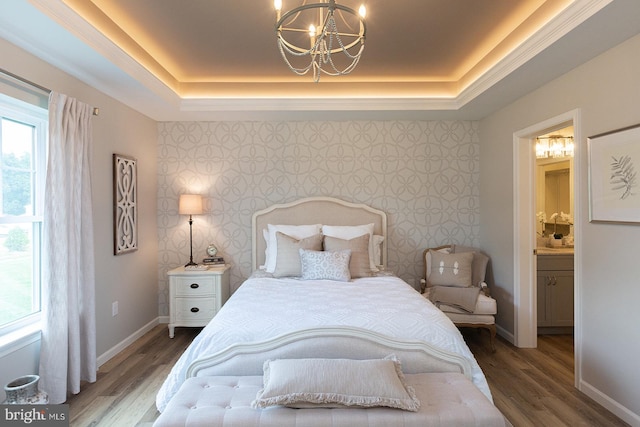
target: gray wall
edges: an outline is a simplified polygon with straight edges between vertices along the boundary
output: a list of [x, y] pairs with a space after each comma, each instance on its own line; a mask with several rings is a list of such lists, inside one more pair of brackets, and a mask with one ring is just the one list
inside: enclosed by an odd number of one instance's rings
[[[514, 332], [513, 302], [514, 288], [513, 241], [513, 133], [575, 109], [580, 109], [583, 140], [576, 141], [579, 150], [586, 150], [586, 137], [640, 123], [640, 36], [636, 36], [481, 121], [481, 245], [492, 254], [499, 311], [498, 322], [509, 334]], [[577, 268], [582, 317], [575, 320], [581, 325], [582, 334], [577, 336], [579, 357], [582, 363], [582, 370], [579, 374], [581, 390], [627, 417], [629, 423], [640, 426], [640, 371], [637, 360], [640, 350], [640, 310], [636, 307], [640, 297], [640, 265], [637, 260], [640, 238], [640, 225], [624, 225], [588, 223], [588, 195], [587, 156], [583, 155], [576, 193], [581, 195], [582, 223], [575, 226], [582, 233], [577, 240], [582, 256]]]
[[[92, 189], [94, 201], [94, 219], [96, 271], [97, 353], [103, 359], [120, 350], [124, 342], [137, 334], [150, 323], [158, 321], [157, 280], [156, 173], [157, 123], [25, 52], [0, 38], [0, 67], [41, 85], [77, 98], [81, 101], [100, 108], [100, 116], [93, 118], [94, 136]], [[115, 257], [113, 253], [112, 182], [112, 156], [114, 152], [138, 157], [139, 221], [139, 251]], [[9, 380], [21, 375], [34, 372], [38, 365], [39, 340], [18, 350], [6, 354], [0, 350], [0, 384], [6, 384]], [[119, 316], [111, 317], [111, 303], [119, 300]], [[4, 399], [4, 392], [0, 390], [0, 401]]]

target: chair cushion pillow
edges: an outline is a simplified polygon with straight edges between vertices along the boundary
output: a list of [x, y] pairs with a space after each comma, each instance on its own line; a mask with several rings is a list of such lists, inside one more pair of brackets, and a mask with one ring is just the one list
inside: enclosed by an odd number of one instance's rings
[[472, 263], [474, 254], [471, 252], [467, 252], [455, 254], [448, 254], [433, 250], [429, 251], [431, 258], [431, 268], [427, 280], [429, 286], [447, 286], [468, 287], [472, 285]]
[[472, 282], [473, 286], [479, 286], [479, 283], [485, 282], [486, 276], [486, 269], [489, 261], [489, 257], [475, 248], [458, 245], [452, 245], [452, 253], [474, 252], [474, 256], [472, 264]]

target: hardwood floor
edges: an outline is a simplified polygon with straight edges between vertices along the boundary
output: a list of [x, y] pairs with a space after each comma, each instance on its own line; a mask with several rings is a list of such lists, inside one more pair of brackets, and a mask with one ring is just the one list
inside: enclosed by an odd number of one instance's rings
[[159, 414], [155, 406], [155, 396], [162, 383], [177, 360], [200, 330], [196, 328], [177, 328], [173, 340], [168, 337], [167, 325], [158, 325], [118, 355], [99, 368], [97, 382], [90, 384], [82, 384], [81, 392], [68, 400], [71, 426], [131, 427], [153, 423]]
[[488, 334], [478, 334], [479, 330], [466, 330], [462, 333], [486, 376], [494, 399], [494, 403], [515, 427], [540, 426], [601, 426], [611, 427], [628, 425], [597, 403], [579, 391], [574, 386], [573, 335], [542, 335], [538, 337], [538, 349], [521, 349], [515, 347], [500, 337], [496, 341], [496, 352], [492, 354], [488, 342]]
[[[623, 422], [573, 387], [573, 339], [568, 336], [540, 336], [538, 349], [518, 349], [499, 337], [496, 341], [496, 352], [492, 353], [489, 347], [488, 335], [474, 330], [463, 331], [466, 340], [487, 377], [496, 405], [515, 427], [528, 426], [627, 426]], [[69, 399], [71, 426], [129, 427], [151, 425], [158, 415], [155, 405], [155, 395], [172, 366], [198, 332], [198, 328], [177, 328], [174, 339], [169, 339], [166, 325], [159, 325], [100, 368], [97, 383], [83, 385], [81, 393]]]

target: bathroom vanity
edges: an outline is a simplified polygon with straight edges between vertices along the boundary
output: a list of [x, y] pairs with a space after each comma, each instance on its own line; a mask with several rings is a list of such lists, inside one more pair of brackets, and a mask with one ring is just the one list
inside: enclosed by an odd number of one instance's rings
[[538, 334], [573, 333], [574, 317], [574, 254], [572, 248], [545, 248], [537, 248], [537, 302]]

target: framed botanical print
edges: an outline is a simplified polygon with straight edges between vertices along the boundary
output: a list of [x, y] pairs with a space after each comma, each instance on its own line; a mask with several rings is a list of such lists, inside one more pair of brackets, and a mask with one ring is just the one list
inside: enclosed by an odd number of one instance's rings
[[637, 172], [640, 167], [640, 125], [638, 125], [590, 137], [588, 139], [589, 185], [590, 222], [640, 223], [640, 189]]
[[137, 204], [137, 159], [119, 154], [113, 154], [113, 192], [114, 214], [114, 255], [118, 255], [137, 250], [138, 248], [137, 217], [138, 213]]

